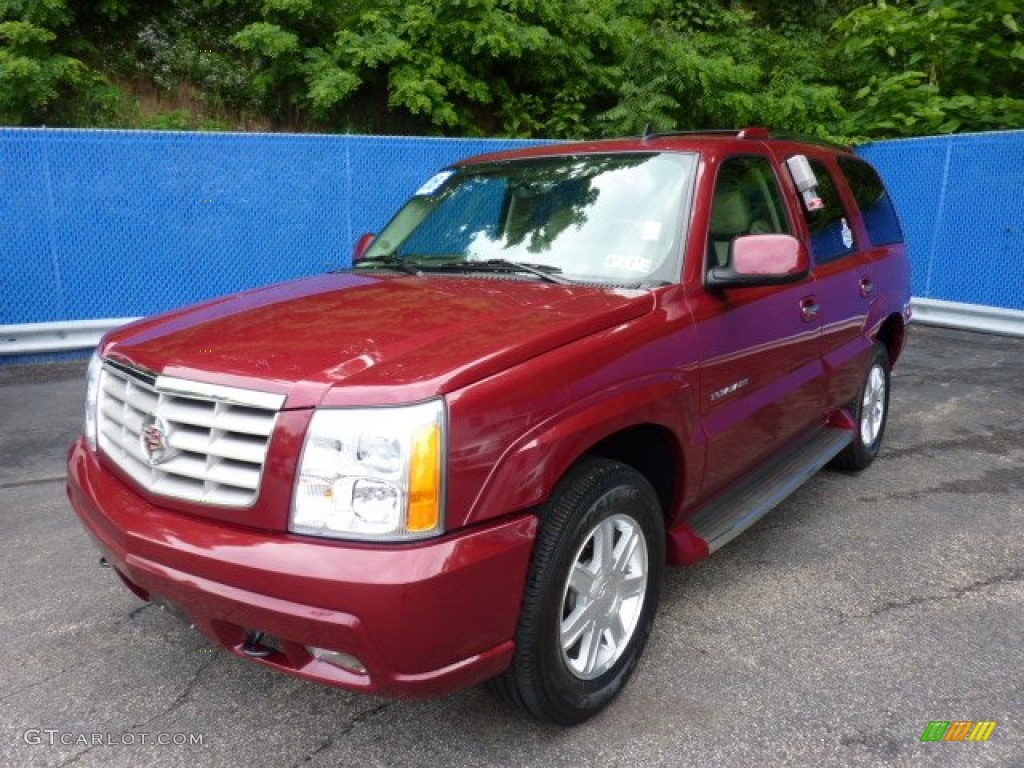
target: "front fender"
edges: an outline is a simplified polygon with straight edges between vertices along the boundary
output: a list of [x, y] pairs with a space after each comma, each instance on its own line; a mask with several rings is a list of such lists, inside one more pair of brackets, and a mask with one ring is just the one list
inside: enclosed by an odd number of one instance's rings
[[703, 467], [703, 442], [690, 442], [699, 432], [695, 427], [697, 418], [695, 385], [684, 376], [668, 374], [661, 377], [629, 382], [614, 389], [596, 393], [582, 400], [574, 401], [523, 431], [496, 459], [465, 512], [465, 523], [473, 523], [536, 506], [548, 498], [558, 481], [573, 464], [591, 448], [607, 438], [631, 427], [653, 425], [665, 428], [675, 441], [678, 455], [685, 457], [682, 466], [685, 476], [681, 485], [685, 489], [695, 489]]

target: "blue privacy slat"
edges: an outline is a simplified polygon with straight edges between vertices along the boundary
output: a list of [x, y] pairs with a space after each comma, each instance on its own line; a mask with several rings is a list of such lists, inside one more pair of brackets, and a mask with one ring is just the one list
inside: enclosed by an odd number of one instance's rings
[[[150, 314], [218, 295], [347, 265], [353, 245], [362, 232], [379, 230], [402, 202], [440, 168], [465, 156], [530, 144], [522, 141], [350, 136], [18, 129], [0, 129], [0, 325]], [[912, 266], [913, 295], [1024, 310], [1024, 131], [879, 142], [859, 150], [883, 172], [904, 224]]]
[[354, 243], [364, 231], [378, 231], [402, 202], [439, 168], [465, 156], [528, 144], [512, 141], [261, 134], [217, 134], [64, 130], [0, 129], [0, 325], [34, 322], [145, 315], [230, 292], [348, 265]]
[[879, 168], [891, 191], [904, 224], [912, 266], [912, 291], [914, 296], [1024, 310], [1024, 130], [883, 142], [862, 148], [859, 152]]

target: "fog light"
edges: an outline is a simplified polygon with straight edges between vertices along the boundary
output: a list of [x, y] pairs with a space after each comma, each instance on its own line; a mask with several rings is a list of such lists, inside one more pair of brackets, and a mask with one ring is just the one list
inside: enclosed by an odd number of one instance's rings
[[311, 655], [318, 659], [332, 664], [348, 671], [363, 675], [367, 674], [367, 670], [360, 660], [349, 654], [342, 652], [314, 647], [306, 647]]

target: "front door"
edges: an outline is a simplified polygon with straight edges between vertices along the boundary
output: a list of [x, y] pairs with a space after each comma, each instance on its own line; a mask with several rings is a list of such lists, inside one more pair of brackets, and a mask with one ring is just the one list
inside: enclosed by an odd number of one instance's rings
[[[822, 419], [824, 408], [824, 384], [820, 350], [821, 323], [817, 313], [816, 285], [812, 276], [796, 283], [782, 286], [702, 291], [692, 304], [702, 360], [700, 374], [701, 413], [707, 444], [703, 496], [716, 493], [770, 454], [778, 452], [803, 431]], [[715, 176], [713, 201], [707, 233], [706, 269], [727, 264], [732, 239], [747, 234], [794, 232], [780, 191], [776, 169], [768, 156], [742, 155], [724, 161]]]

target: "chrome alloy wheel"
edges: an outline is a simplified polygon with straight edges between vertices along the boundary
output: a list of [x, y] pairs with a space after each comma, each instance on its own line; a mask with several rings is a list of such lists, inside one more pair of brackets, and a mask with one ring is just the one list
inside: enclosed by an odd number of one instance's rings
[[860, 433], [862, 443], [866, 446], [873, 445], [880, 433], [884, 422], [886, 402], [886, 382], [884, 370], [878, 365], [873, 365], [870, 371], [864, 388], [861, 406]]
[[637, 521], [628, 515], [615, 514], [599, 522], [588, 534], [575, 555], [563, 593], [560, 634], [562, 656], [570, 672], [579, 679], [592, 680], [609, 670], [622, 656], [636, 629], [647, 590], [649, 565], [647, 545], [643, 531]]

